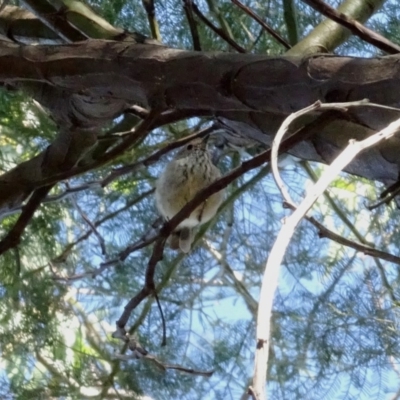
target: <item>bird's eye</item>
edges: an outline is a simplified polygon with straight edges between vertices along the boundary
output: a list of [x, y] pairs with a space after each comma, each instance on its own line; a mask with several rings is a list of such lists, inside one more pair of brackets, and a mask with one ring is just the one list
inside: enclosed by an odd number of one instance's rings
[[192, 150], [193, 149], [193, 145], [191, 144], [190, 143], [187, 147], [188, 150]]

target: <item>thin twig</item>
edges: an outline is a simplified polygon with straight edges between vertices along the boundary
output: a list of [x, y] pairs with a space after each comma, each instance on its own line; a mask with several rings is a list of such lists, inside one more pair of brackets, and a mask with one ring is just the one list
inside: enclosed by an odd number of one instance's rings
[[124, 361], [134, 359], [145, 359], [149, 360], [153, 362], [159, 367], [164, 370], [171, 369], [177, 370], [191, 374], [209, 377], [215, 372], [213, 371], [202, 371], [196, 370], [189, 368], [184, 367], [174, 364], [165, 364], [161, 362], [158, 358], [148, 352], [139, 342], [136, 336], [131, 336], [126, 333], [124, 329], [117, 328], [117, 330], [113, 333], [112, 337], [118, 339], [122, 340], [125, 344], [123, 351], [129, 349], [133, 354], [127, 355], [123, 353], [119, 354], [115, 354], [114, 357], [120, 360]]
[[284, 39], [272, 28], [261, 19], [253, 10], [246, 6], [238, 0], [231, 0], [232, 2], [240, 8], [252, 18], [257, 22], [272, 36], [281, 44], [287, 49], [291, 49], [291, 45]]
[[150, 111], [149, 116], [129, 132], [128, 130], [126, 137], [120, 143], [104, 154], [95, 160], [93, 162], [83, 166], [78, 166], [64, 172], [56, 174], [39, 182], [39, 185], [43, 186], [56, 183], [62, 180], [68, 179], [72, 177], [102, 166], [119, 156], [129, 149], [138, 141], [143, 138], [152, 130], [158, 126], [158, 118], [161, 114], [161, 110], [155, 109]]
[[[374, 248], [370, 246], [356, 242], [339, 235], [332, 231], [327, 228], [313, 217], [305, 216], [304, 218], [317, 228], [319, 232], [319, 236], [322, 238], [326, 237], [338, 243], [343, 245], [354, 249], [367, 255], [381, 259], [395, 264], [400, 265], [400, 257], [391, 254]], [[285, 206], [295, 211], [296, 207], [291, 203], [285, 203]]]
[[176, 370], [190, 374], [199, 376], [210, 377], [213, 375], [214, 371], [202, 371], [184, 367], [174, 364], [166, 364], [162, 363], [159, 359], [154, 356], [150, 354], [145, 355], [139, 358], [134, 354], [130, 355], [120, 354], [115, 354], [114, 357], [119, 360], [124, 361], [128, 361], [134, 359], [145, 359], [151, 361], [163, 370], [171, 369]]
[[164, 316], [160, 302], [156, 291], [154, 291], [154, 296], [160, 313], [162, 324], [163, 331], [162, 336], [162, 341], [161, 346], [166, 346], [167, 341], [166, 340], [166, 324]]
[[156, 265], [162, 258], [166, 240], [167, 236], [169, 236], [169, 232], [168, 234], [160, 235], [153, 248], [153, 251], [147, 266], [145, 276], [145, 283], [141, 291], [128, 302], [124, 309], [124, 311], [119, 319], [116, 323], [117, 327], [121, 329], [124, 329], [132, 311], [147, 297], [152, 294], [154, 295], [155, 291], [154, 277]]
[[221, 279], [226, 282], [231, 283], [228, 278], [230, 278], [235, 289], [242, 297], [248, 309], [252, 315], [256, 314], [258, 304], [257, 303], [241, 280], [237, 279], [234, 272], [227, 261], [225, 257], [219, 252], [206, 240], [206, 247], [215, 260], [219, 263], [222, 270]]
[[398, 181], [394, 183], [396, 184], [391, 185], [391, 186], [381, 193], [380, 197], [382, 197], [383, 198], [379, 201], [374, 203], [367, 206], [367, 209], [371, 210], [375, 209], [384, 204], [389, 204], [395, 197], [399, 195], [400, 191], [400, 182]]
[[211, 29], [216, 33], [231, 46], [240, 53], [246, 53], [246, 50], [232, 39], [228, 36], [226, 34], [223, 29], [216, 27], [212, 22], [207, 19], [197, 6], [192, 0], [186, 0], [190, 2], [193, 10], [196, 15]]
[[[81, 217], [86, 223], [92, 231], [97, 238], [99, 242], [101, 248], [102, 256], [106, 255], [106, 250], [105, 241], [98, 231], [95, 226], [92, 222], [84, 212], [79, 205], [74, 195], [73, 197], [72, 195], [71, 199], [74, 205]], [[66, 186], [69, 188], [69, 185]]]
[[193, 13], [192, 2], [189, 0], [183, 0], [183, 6], [189, 26], [192, 38], [193, 46], [193, 50], [198, 51], [202, 51], [199, 33], [197, 27], [197, 22], [194, 17]]
[[[158, 232], [155, 231], [153, 225], [149, 230], [143, 237], [133, 244], [129, 246], [118, 254], [115, 258], [101, 263], [99, 267], [95, 269], [87, 271], [82, 273], [64, 277], [62, 276], [54, 276], [53, 279], [61, 281], [74, 281], [83, 279], [89, 277], [94, 278], [102, 273], [106, 270], [125, 260], [131, 253], [147, 246], [154, 242], [159, 236]], [[80, 238], [73, 244], [79, 243], [82, 240], [86, 239], [92, 231], [88, 231]], [[71, 249], [68, 247], [68, 252]], [[153, 189], [151, 192], [155, 191]]]
[[27, 204], [23, 208], [22, 212], [15, 224], [7, 234], [0, 242], [0, 255], [1, 255], [10, 249], [13, 248], [19, 244], [22, 235], [26, 227], [32, 218], [35, 212], [41, 203], [53, 186], [54, 185], [49, 185], [40, 188], [35, 191], [31, 196]]
[[[380, 274], [383, 286], [385, 287], [392, 301], [397, 302], [398, 301], [393, 289], [387, 278], [385, 268], [380, 259], [382, 258], [386, 261], [397, 263], [399, 259], [391, 254], [379, 251], [374, 248], [374, 244], [366, 240], [365, 236], [360, 233], [337, 204], [331, 196], [328, 191], [325, 191], [323, 195], [341, 221], [349, 228], [351, 232], [361, 244], [369, 247], [365, 253], [372, 256]], [[318, 178], [309, 166], [307, 162], [303, 161], [300, 163], [305, 169], [308, 174], [315, 183], [318, 179]], [[352, 241], [349, 243], [344, 242], [348, 240], [343, 238], [344, 241], [343, 245], [347, 245], [348, 247], [357, 248], [359, 244]], [[325, 235], [320, 231], [320, 237]], [[334, 240], [336, 239], [334, 237], [326, 236]], [[363, 251], [361, 248], [359, 251]]]
[[187, 368], [173, 364], [163, 364], [163, 366], [167, 369], [172, 369], [181, 371], [189, 374], [202, 376], [206, 377], [210, 377], [213, 375], [214, 371], [200, 371], [189, 368]]
[[149, 111], [145, 108], [141, 107], [138, 105], [133, 105], [123, 111], [126, 113], [131, 114], [142, 119], [144, 119], [148, 117], [149, 115]]

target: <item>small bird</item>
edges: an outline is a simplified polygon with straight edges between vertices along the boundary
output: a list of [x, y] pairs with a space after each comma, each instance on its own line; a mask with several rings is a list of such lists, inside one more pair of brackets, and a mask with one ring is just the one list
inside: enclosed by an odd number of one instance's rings
[[[155, 196], [157, 208], [164, 219], [168, 220], [175, 216], [189, 201], [193, 199], [198, 192], [209, 185], [221, 176], [220, 170], [212, 163], [211, 156], [207, 148], [208, 136], [202, 139], [198, 138], [185, 145], [167, 165], [157, 181], [156, 186]], [[185, 254], [190, 251], [193, 238], [193, 228], [210, 220], [216, 213], [223, 199], [223, 191], [219, 191], [208, 198], [190, 214], [190, 216], [181, 222], [171, 236], [169, 241], [171, 248], [176, 249], [180, 248]]]

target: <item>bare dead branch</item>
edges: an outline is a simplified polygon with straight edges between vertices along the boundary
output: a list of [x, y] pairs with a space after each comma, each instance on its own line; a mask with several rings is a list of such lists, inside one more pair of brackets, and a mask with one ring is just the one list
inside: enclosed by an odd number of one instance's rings
[[[268, 365], [269, 345], [273, 300], [278, 281], [281, 262], [294, 231], [297, 225], [339, 172], [355, 158], [357, 154], [381, 141], [391, 138], [400, 128], [400, 119], [389, 124], [386, 128], [359, 142], [351, 140], [349, 144], [331, 164], [325, 172], [312, 188], [293, 214], [288, 218], [280, 231], [271, 251], [266, 266], [262, 281], [257, 321], [257, 344], [255, 354], [253, 381], [254, 391], [257, 399], [266, 400], [265, 385], [265, 379]], [[279, 130], [273, 143], [271, 154], [271, 163], [275, 179], [282, 193], [290, 200], [289, 196], [277, 171], [277, 157], [279, 144], [290, 123], [296, 118], [321, 106], [319, 102], [313, 105], [293, 114], [286, 119]], [[365, 105], [365, 101], [351, 103], [335, 104], [334, 107], [347, 107]], [[333, 104], [325, 106], [327, 108]]]
[[301, 0], [317, 11], [348, 29], [355, 35], [385, 52], [391, 54], [396, 54], [400, 52], [400, 47], [383, 36], [367, 28], [357, 21], [338, 11], [321, 0]]

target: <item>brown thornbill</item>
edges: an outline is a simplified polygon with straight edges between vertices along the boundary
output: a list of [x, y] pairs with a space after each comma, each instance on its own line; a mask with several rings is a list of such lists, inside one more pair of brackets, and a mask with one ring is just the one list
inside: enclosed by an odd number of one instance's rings
[[[201, 190], [209, 185], [221, 176], [219, 169], [212, 163], [210, 154], [207, 148], [207, 143], [208, 137], [201, 139], [195, 139], [187, 144], [181, 149], [177, 153], [173, 160], [168, 163], [157, 181], [155, 195], [157, 208], [162, 216], [167, 220], [171, 219], [174, 216]], [[183, 252], [189, 253], [193, 239], [193, 228], [210, 220], [216, 213], [223, 199], [223, 190], [212, 195], [193, 211], [190, 216], [181, 222], [171, 236], [169, 241], [171, 248], [175, 249], [180, 248]]]

